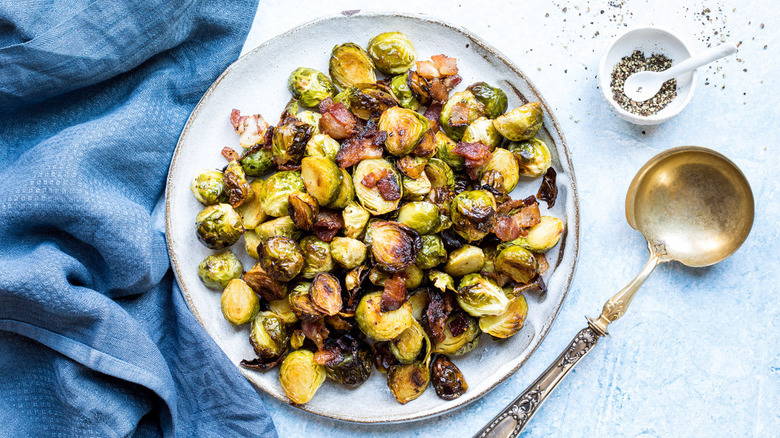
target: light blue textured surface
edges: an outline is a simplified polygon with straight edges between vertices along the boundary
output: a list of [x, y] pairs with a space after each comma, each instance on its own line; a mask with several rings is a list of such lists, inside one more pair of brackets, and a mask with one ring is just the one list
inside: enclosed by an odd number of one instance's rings
[[[421, 12], [467, 28], [503, 52], [523, 69], [555, 109], [571, 149], [579, 187], [582, 237], [579, 264], [573, 285], [557, 319], [540, 348], [516, 374], [480, 400], [463, 409], [432, 419], [409, 424], [374, 426], [345, 424], [309, 415], [262, 395], [281, 437], [315, 436], [384, 437], [396, 436], [445, 437], [470, 436], [495, 415], [547, 367], [585, 323], [584, 315], [597, 315], [604, 301], [637, 274], [648, 256], [642, 236], [627, 226], [624, 215], [625, 192], [636, 171], [651, 157], [669, 147], [692, 144], [710, 147], [730, 157], [746, 173], [756, 198], [756, 217], [751, 235], [736, 255], [711, 268], [693, 269], [677, 264], [662, 265], [646, 283], [626, 316], [611, 327], [613, 337], [604, 339], [558, 388], [522, 436], [629, 437], [711, 436], [780, 437], [780, 306], [776, 305], [775, 282], [780, 266], [778, 244], [778, 161], [777, 138], [780, 133], [779, 83], [780, 14], [770, 1], [689, 1], [685, 7], [670, 1], [511, 2], [490, 1], [451, 3], [397, 0], [389, 8], [404, 12]], [[701, 69], [695, 97], [682, 115], [658, 127], [637, 127], [622, 121], [610, 112], [597, 88], [597, 65], [609, 40], [629, 27], [652, 24], [676, 30], [697, 52], [722, 39], [741, 44], [736, 55]], [[305, 0], [292, 7], [285, 1], [262, 2], [245, 47], [246, 51], [296, 25], [324, 15], [360, 7], [351, 1], [318, 2]]]

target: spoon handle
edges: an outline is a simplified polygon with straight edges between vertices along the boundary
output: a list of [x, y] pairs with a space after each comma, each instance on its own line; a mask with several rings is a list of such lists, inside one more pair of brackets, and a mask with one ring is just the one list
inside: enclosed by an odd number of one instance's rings
[[660, 72], [663, 76], [664, 81], [674, 78], [682, 74], [721, 58], [735, 53], [737, 49], [736, 45], [730, 43], [726, 43], [703, 51], [681, 62], [662, 72]]
[[474, 438], [512, 438], [517, 437], [541, 405], [560, 382], [574, 367], [596, 344], [601, 335], [591, 327], [587, 327], [578, 333], [567, 348], [561, 354], [540, 376], [486, 426], [474, 435]]

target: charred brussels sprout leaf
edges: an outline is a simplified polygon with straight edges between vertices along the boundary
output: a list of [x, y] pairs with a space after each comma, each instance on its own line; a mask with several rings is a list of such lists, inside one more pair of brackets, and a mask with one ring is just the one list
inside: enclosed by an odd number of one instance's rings
[[[447, 318], [444, 325], [444, 337], [441, 341], [436, 340], [433, 345], [433, 353], [436, 353], [457, 356], [465, 354], [473, 350], [478, 343], [478, 338], [480, 333], [477, 320], [461, 313], [458, 313]], [[457, 331], [453, 332], [453, 327], [458, 327]]]
[[312, 68], [299, 67], [290, 74], [288, 81], [288, 86], [293, 96], [303, 105], [307, 107], [313, 107], [318, 105], [320, 101], [328, 97], [335, 96], [336, 90], [328, 77], [324, 74]]
[[314, 362], [314, 353], [307, 350], [295, 350], [287, 355], [281, 365], [279, 372], [279, 380], [283, 390], [293, 403], [302, 404], [311, 400], [316, 392], [325, 380], [326, 374], [325, 367]]
[[483, 250], [478, 247], [470, 245], [464, 245], [460, 248], [456, 249], [451, 252], [444, 269], [447, 274], [456, 277], [461, 277], [471, 273], [479, 272], [483, 267], [485, 263], [485, 256]]
[[374, 37], [368, 42], [367, 51], [377, 69], [384, 73], [392, 75], [403, 73], [413, 67], [416, 59], [416, 51], [412, 43], [407, 36], [399, 32], [385, 32]]
[[324, 241], [315, 236], [307, 236], [300, 240], [300, 247], [302, 251], [304, 260], [304, 265], [301, 274], [304, 278], [313, 279], [319, 273], [332, 271], [335, 266], [332, 256], [330, 243]]
[[358, 340], [347, 333], [335, 340], [334, 344], [338, 347], [339, 358], [336, 363], [330, 363], [326, 365], [326, 374], [332, 379], [348, 387], [357, 387], [366, 381], [370, 376], [372, 365], [372, 357], [370, 347], [364, 342]]
[[243, 223], [240, 215], [228, 204], [216, 204], [204, 208], [196, 217], [196, 229], [199, 240], [206, 246], [211, 249], [218, 250], [226, 248], [232, 245], [238, 241], [244, 231]]
[[391, 107], [384, 111], [381, 115], [378, 128], [382, 131], [387, 132], [387, 138], [385, 142], [385, 148], [392, 154], [398, 156], [403, 156], [409, 153], [421, 140], [430, 127], [430, 121], [422, 115], [412, 110], [399, 107]]
[[330, 244], [332, 256], [335, 261], [344, 268], [351, 269], [358, 267], [365, 261], [367, 253], [367, 246], [362, 242], [353, 238], [343, 237], [334, 237]]
[[319, 211], [319, 207], [315, 199], [311, 196], [300, 191], [293, 191], [288, 198], [288, 209], [289, 215], [292, 219], [296, 227], [303, 230], [310, 230], [315, 222]]
[[500, 116], [493, 120], [494, 126], [498, 132], [506, 138], [512, 141], [519, 141], [529, 139], [535, 136], [542, 126], [543, 122], [543, 112], [540, 102], [532, 102], [514, 109]]
[[445, 293], [448, 290], [452, 291], [456, 291], [455, 284], [453, 279], [450, 275], [443, 272], [433, 270], [429, 272], [429, 278], [435, 288]]
[[265, 182], [262, 193], [263, 200], [262, 201], [263, 209], [268, 216], [279, 217], [284, 216], [288, 214], [289, 194], [295, 191], [304, 191], [305, 187], [303, 181], [299, 172], [291, 171], [280, 171], [270, 176]]
[[387, 341], [395, 338], [412, 325], [413, 320], [412, 313], [412, 305], [406, 302], [396, 310], [385, 312], [381, 311], [382, 292], [374, 292], [366, 295], [360, 300], [356, 312], [355, 318], [359, 328], [367, 336], [378, 341]]
[[349, 93], [349, 110], [357, 117], [364, 120], [378, 120], [383, 113], [389, 108], [397, 106], [398, 102], [391, 89], [382, 84], [375, 84], [359, 84], [352, 88]]
[[354, 86], [358, 84], [371, 83], [376, 83], [376, 78], [373, 62], [368, 53], [356, 44], [350, 42], [341, 45], [335, 46], [332, 51], [329, 63], [329, 73], [336, 85], [342, 89], [346, 89]]
[[491, 220], [495, 214], [496, 208], [496, 203], [493, 195], [486, 190], [463, 191], [453, 199], [451, 207], [451, 217], [453, 225], [453, 229], [468, 242], [473, 242], [482, 239], [490, 232], [491, 224]]
[[472, 316], [477, 317], [488, 315], [495, 315], [499, 314], [505, 310], [508, 304], [508, 299], [501, 289], [496, 284], [479, 274], [468, 274], [461, 279], [456, 298], [462, 309]]
[[479, 326], [482, 331], [496, 338], [507, 338], [517, 333], [523, 326], [528, 310], [527, 302], [523, 295], [519, 295], [511, 300], [505, 309], [501, 314], [490, 316], [484, 316], [479, 319]]
[[485, 107], [469, 90], [455, 93], [449, 98], [443, 107], [439, 117], [439, 121], [444, 132], [451, 138], [456, 141], [460, 141], [467, 127], [473, 122], [479, 118], [485, 116]]
[[191, 185], [191, 189], [196, 199], [201, 203], [205, 205], [212, 205], [227, 202], [227, 187], [224, 181], [224, 176], [220, 171], [202, 171], [193, 181]]
[[515, 157], [519, 166], [519, 174], [528, 177], [535, 178], [544, 175], [551, 166], [551, 157], [550, 152], [544, 141], [537, 138], [532, 138], [524, 141], [514, 142], [509, 144], [508, 149]]
[[430, 269], [439, 265], [447, 260], [447, 252], [440, 237], [436, 235], [424, 235], [422, 238], [422, 246], [421, 250], [418, 254], [415, 264], [421, 269]]
[[298, 319], [302, 321], [313, 322], [324, 316], [314, 305], [311, 300], [310, 295], [311, 283], [307, 282], [301, 282], [296, 284], [293, 289], [287, 297], [290, 308]]
[[314, 133], [314, 128], [309, 124], [294, 118], [289, 118], [287, 122], [275, 128], [272, 141], [272, 149], [275, 163], [278, 165], [295, 164], [299, 163], [304, 154], [306, 146]]
[[422, 245], [422, 242], [417, 232], [400, 223], [387, 221], [376, 221], [369, 225], [370, 236], [367, 237], [373, 259], [384, 271], [393, 273], [402, 271], [413, 264]]
[[[510, 193], [516, 186], [519, 180], [519, 169], [517, 161], [512, 153], [505, 149], [501, 148], [496, 148], [492, 153], [491, 157], [485, 165], [480, 168], [479, 172], [480, 178], [484, 178], [489, 172], [496, 172], [501, 175], [500, 179], [501, 183], [496, 187], [491, 184], [494, 188], [505, 194]], [[482, 183], [485, 184], [484, 180]]]
[[467, 390], [468, 386], [463, 375], [457, 366], [446, 356], [440, 354], [433, 362], [431, 368], [431, 383], [435, 390], [438, 397], [445, 400], [453, 400], [464, 394]]
[[279, 356], [286, 348], [289, 336], [286, 326], [280, 317], [273, 312], [270, 311], [258, 312], [252, 322], [250, 333], [250, 342], [257, 355], [261, 358], [267, 359]]
[[507, 96], [500, 88], [491, 86], [483, 82], [478, 82], [468, 87], [468, 90], [474, 95], [476, 99], [484, 105], [485, 109], [485, 115], [490, 119], [494, 119], [501, 115], [506, 111], [508, 104]]
[[533, 254], [521, 246], [516, 244], [510, 244], [499, 251], [494, 260], [494, 266], [497, 272], [506, 274], [514, 281], [518, 283], [527, 283], [533, 279], [537, 274], [538, 264], [536, 259]]
[[270, 276], [279, 281], [286, 282], [291, 280], [300, 272], [304, 265], [304, 258], [298, 245], [293, 239], [281, 236], [277, 236], [269, 239], [264, 243], [260, 252], [262, 267]]
[[407, 84], [415, 99], [422, 105], [429, 106], [432, 102], [430, 85], [426, 78], [414, 71], [409, 71], [407, 74]]
[[221, 298], [221, 307], [223, 315], [227, 321], [234, 325], [241, 325], [250, 322], [258, 314], [260, 307], [260, 302], [258, 297], [252, 289], [241, 279], [233, 279], [228, 283], [223, 292]]
[[301, 170], [301, 177], [308, 193], [317, 201], [319, 205], [326, 205], [337, 198], [343, 179], [342, 172], [333, 160], [323, 157], [307, 157], [302, 159]]
[[404, 365], [399, 365], [392, 367], [388, 373], [387, 384], [396, 399], [399, 403], [404, 404], [419, 397], [428, 386], [430, 378], [428, 367], [422, 363], [417, 362]]
[[207, 256], [199, 265], [198, 270], [198, 274], [202, 281], [208, 288], [218, 290], [225, 288], [230, 281], [237, 278], [240, 278], [243, 271], [243, 267], [241, 262], [230, 250]]
[[317, 310], [326, 315], [336, 315], [341, 309], [342, 303], [341, 290], [341, 286], [337, 278], [330, 274], [324, 273], [318, 273], [314, 278], [309, 293], [311, 302]]

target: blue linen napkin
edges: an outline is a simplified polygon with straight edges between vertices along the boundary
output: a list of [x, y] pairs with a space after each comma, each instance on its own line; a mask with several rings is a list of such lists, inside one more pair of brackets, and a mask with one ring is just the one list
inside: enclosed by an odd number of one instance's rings
[[257, 0], [74, 0], [62, 2], [28, 1], [0, 2], [0, 436], [186, 436], [275, 436], [273, 425], [256, 392], [195, 320], [173, 283], [163, 234], [153, 227], [151, 213], [164, 188], [169, 161], [184, 122], [205, 90], [239, 53], [257, 6]]

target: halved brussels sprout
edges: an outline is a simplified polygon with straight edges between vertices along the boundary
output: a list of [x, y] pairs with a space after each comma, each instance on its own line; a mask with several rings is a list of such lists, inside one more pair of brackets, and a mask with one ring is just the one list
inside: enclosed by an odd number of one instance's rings
[[416, 266], [422, 269], [430, 269], [439, 265], [447, 260], [447, 252], [441, 239], [438, 235], [424, 235], [422, 238], [422, 247], [415, 262]]
[[442, 160], [453, 170], [458, 171], [462, 171], [465, 166], [465, 157], [451, 151], [458, 145], [444, 133], [439, 131], [435, 134], [435, 139], [437, 147], [436, 157]]
[[262, 192], [262, 201], [263, 209], [268, 216], [279, 217], [284, 216], [288, 214], [288, 199], [291, 192], [306, 190], [303, 181], [299, 172], [293, 171], [281, 171], [273, 174], [265, 181]]
[[326, 75], [312, 68], [303, 67], [299, 67], [290, 74], [288, 81], [288, 87], [295, 98], [303, 105], [307, 107], [313, 107], [318, 105], [320, 101], [328, 97], [335, 96], [337, 90]]
[[220, 171], [208, 170], [202, 172], [195, 177], [191, 185], [191, 189], [196, 199], [201, 203], [205, 205], [211, 205], [228, 202], [227, 187], [224, 181], [224, 176]]
[[[405, 278], [404, 284], [407, 290], [410, 290], [418, 287], [424, 278], [424, 274], [420, 268], [415, 265], [411, 265], [400, 272]], [[393, 275], [383, 271], [377, 265], [371, 268], [369, 275], [369, 281], [376, 286], [383, 286], [386, 280], [390, 279]]]
[[238, 278], [235, 278], [228, 283], [221, 296], [221, 308], [224, 318], [233, 325], [241, 325], [250, 322], [256, 316], [260, 309], [260, 300], [253, 290], [249, 287], [245, 281]]
[[[319, 113], [307, 110], [302, 111], [295, 115], [295, 118], [307, 124], [312, 127], [312, 138], [316, 135], [320, 135], [319, 125], [322, 115]], [[308, 146], [308, 142], [312, 139], [308, 139], [306, 143]], [[305, 153], [305, 147], [304, 149], [304, 155]]]
[[514, 281], [518, 283], [527, 283], [537, 275], [538, 263], [533, 254], [521, 246], [511, 243], [499, 251], [494, 260], [494, 266], [497, 272], [506, 274]]
[[337, 278], [330, 274], [326, 273], [318, 273], [314, 278], [309, 293], [310, 299], [315, 308], [325, 315], [336, 315], [342, 308], [341, 286]]
[[326, 378], [326, 374], [325, 367], [314, 362], [314, 355], [311, 351], [300, 349], [292, 352], [287, 355], [281, 365], [279, 372], [279, 380], [283, 390], [290, 400], [296, 404], [301, 404], [306, 403], [312, 399], [314, 395]]
[[[461, 314], [456, 314], [447, 318], [444, 325], [444, 330], [445, 338], [441, 341], [434, 341], [433, 347], [433, 353], [446, 354], [446, 355], [459, 356], [467, 353], [471, 351], [477, 346], [480, 333], [477, 320], [468, 316]], [[465, 319], [466, 327], [461, 333], [455, 336], [450, 329], [450, 325], [456, 318], [461, 319]]]
[[261, 179], [255, 179], [250, 185], [249, 194], [246, 201], [238, 207], [237, 212], [241, 215], [245, 229], [250, 230], [254, 229], [268, 217], [263, 208], [264, 184], [266, 183]]
[[359, 203], [353, 200], [347, 204], [347, 205], [342, 212], [342, 216], [344, 221], [344, 233], [346, 237], [357, 239], [364, 233], [366, 226], [370, 217], [370, 213]]
[[548, 216], [541, 216], [541, 221], [530, 228], [528, 233], [525, 237], [521, 237], [511, 242], [517, 244], [531, 251], [538, 253], [544, 252], [555, 246], [559, 241], [563, 233], [564, 225], [562, 221], [554, 217]]
[[520, 295], [510, 300], [505, 311], [497, 315], [489, 316], [484, 316], [479, 319], [479, 326], [482, 331], [496, 338], [507, 338], [517, 333], [523, 327], [525, 319], [527, 315], [528, 308], [526, 300], [523, 295]]
[[544, 141], [537, 138], [532, 138], [524, 141], [510, 143], [508, 149], [514, 156], [518, 162], [520, 175], [535, 178], [544, 175], [551, 166], [551, 157], [550, 152]]
[[385, 142], [385, 147], [387, 151], [396, 156], [403, 156], [409, 153], [418, 144], [430, 127], [430, 121], [422, 115], [412, 110], [400, 107], [392, 107], [385, 110], [381, 115], [378, 126], [379, 130], [387, 132], [387, 138]]
[[491, 86], [483, 82], [478, 82], [468, 87], [477, 100], [483, 104], [485, 108], [485, 115], [490, 119], [494, 119], [501, 115], [506, 111], [508, 104], [508, 100], [506, 95], [500, 88]]
[[249, 271], [245, 272], [242, 278], [259, 296], [267, 300], [282, 299], [287, 293], [287, 283], [276, 280], [269, 275], [262, 267], [262, 263], [256, 263]]
[[332, 51], [329, 63], [329, 73], [336, 85], [342, 89], [346, 89], [359, 84], [376, 82], [376, 75], [374, 71], [374, 64], [367, 52], [356, 44], [350, 42], [340, 45], [335, 46]]
[[379, 341], [388, 341], [395, 338], [412, 325], [414, 319], [412, 316], [412, 306], [408, 301], [396, 310], [385, 312], [381, 312], [382, 291], [367, 294], [361, 299], [356, 311], [355, 318], [359, 328], [364, 334], [372, 339]]
[[339, 188], [339, 190], [335, 198], [328, 206], [329, 208], [341, 209], [345, 208], [355, 197], [355, 188], [351, 176], [348, 171], [344, 169], [340, 169], [342, 174], [342, 183]]
[[263, 175], [273, 168], [274, 162], [272, 148], [258, 147], [248, 153], [239, 160], [240, 163], [246, 175], [255, 177]]
[[400, 272], [414, 263], [422, 244], [418, 234], [410, 228], [400, 223], [387, 221], [377, 221], [370, 224], [366, 241], [369, 245], [373, 259], [384, 271], [393, 273]]
[[462, 141], [468, 143], [481, 143], [489, 146], [491, 151], [501, 144], [501, 137], [500, 135], [493, 125], [493, 121], [485, 117], [480, 117], [470, 124], [466, 129], [463, 135]]
[[440, 222], [439, 213], [439, 208], [435, 205], [431, 203], [423, 201], [409, 202], [400, 207], [398, 211], [397, 222], [405, 224], [416, 231], [421, 234], [428, 234], [437, 228]]
[[286, 282], [291, 280], [300, 272], [304, 265], [304, 259], [300, 248], [296, 242], [291, 238], [280, 236], [276, 236], [268, 239], [258, 250], [263, 268], [270, 276], [279, 281]]
[[416, 111], [420, 106], [420, 102], [415, 97], [411, 89], [408, 84], [408, 73], [404, 73], [393, 77], [390, 83], [390, 88], [394, 95], [398, 100], [401, 107]]
[[357, 341], [358, 345], [357, 350], [342, 351], [343, 358], [339, 364], [332, 366], [326, 366], [326, 374], [332, 379], [348, 387], [355, 387], [360, 385], [366, 381], [370, 376], [372, 365], [372, 360], [370, 347], [362, 341]]
[[218, 250], [226, 248], [236, 243], [244, 232], [244, 228], [241, 216], [228, 204], [221, 203], [205, 207], [196, 217], [196, 229], [199, 240], [206, 246], [211, 249]]
[[439, 119], [440, 124], [445, 133], [451, 138], [456, 141], [460, 141], [467, 127], [478, 118], [485, 116], [485, 106], [479, 102], [471, 91], [466, 90], [461, 92], [454, 93], [447, 101], [441, 111]]
[[462, 309], [470, 315], [476, 317], [499, 314], [505, 310], [508, 304], [508, 299], [501, 289], [496, 284], [479, 274], [473, 273], [465, 276], [461, 279], [456, 298]]
[[335, 161], [337, 155], [341, 145], [335, 140], [326, 134], [316, 134], [311, 137], [306, 146], [304, 156], [307, 157], [324, 157], [329, 159]]
[[283, 216], [263, 223], [254, 229], [261, 241], [265, 241], [272, 237], [279, 236], [289, 237], [295, 240], [299, 237], [301, 233], [295, 225], [294, 222], [290, 216]]
[[455, 292], [456, 290], [454, 280], [451, 275], [439, 271], [431, 270], [429, 273], [429, 278], [433, 284], [433, 286], [443, 292], [449, 290]]
[[430, 158], [427, 163], [425, 169], [425, 174], [429, 179], [432, 189], [441, 188], [453, 189], [455, 185], [455, 181], [454, 174], [451, 168], [447, 163], [440, 159], [434, 158]]
[[349, 237], [334, 237], [330, 244], [331, 248], [332, 257], [338, 264], [347, 269], [353, 269], [360, 265], [365, 261], [367, 253], [367, 247], [363, 242]]
[[412, 43], [407, 36], [399, 32], [386, 32], [373, 37], [369, 42], [367, 46], [367, 51], [374, 63], [377, 69], [384, 73], [392, 75], [403, 73], [409, 70], [414, 66], [417, 53]]
[[398, 103], [390, 88], [383, 84], [374, 83], [368, 84], [358, 84], [351, 88], [348, 96], [349, 100], [348, 107], [353, 114], [360, 119], [377, 121], [386, 110], [392, 107], [396, 107]]
[[479, 173], [480, 178], [484, 177], [489, 172], [498, 172], [501, 176], [502, 184], [498, 187], [493, 187], [500, 191], [507, 194], [514, 190], [519, 180], [519, 169], [517, 161], [511, 152], [502, 148], [496, 148], [493, 152], [490, 159], [480, 168]]
[[275, 163], [279, 165], [299, 163], [304, 154], [306, 145], [314, 133], [312, 125], [297, 119], [291, 118], [285, 123], [275, 128], [273, 133], [272, 144], [272, 149]]
[[296, 227], [303, 230], [310, 230], [315, 222], [319, 211], [319, 207], [315, 199], [308, 194], [300, 191], [293, 191], [288, 198], [288, 212]]
[[426, 345], [430, 340], [420, 324], [417, 320], [413, 320], [412, 325], [394, 339], [390, 341], [391, 350], [393, 354], [402, 364], [406, 364], [414, 362], [426, 348], [430, 350], [430, 346]]
[[412, 315], [415, 320], [420, 321], [422, 320], [422, 315], [430, 301], [430, 298], [427, 291], [424, 289], [417, 289], [419, 290], [412, 291], [409, 296], [408, 301], [412, 306]]
[[255, 231], [251, 230], [247, 230], [244, 234], [245, 245], [245, 249], [248, 255], [253, 258], [259, 260], [260, 257], [258, 253], [258, 246], [262, 243], [262, 239], [260, 237]]
[[430, 374], [427, 364], [417, 362], [409, 364], [393, 366], [388, 373], [387, 380], [388, 386], [396, 399], [399, 403], [404, 404], [419, 397], [424, 392], [428, 385], [430, 380]]
[[533, 138], [543, 125], [543, 112], [540, 102], [532, 102], [509, 111], [493, 120], [494, 126], [498, 132], [506, 138], [512, 141], [519, 141]]
[[491, 231], [492, 219], [497, 208], [494, 196], [486, 190], [475, 190], [471, 191], [465, 191], [455, 196], [451, 204], [451, 217], [454, 231], [469, 242], [473, 242], [482, 239]]
[[304, 157], [301, 163], [301, 177], [308, 193], [317, 201], [319, 205], [326, 205], [337, 198], [343, 178], [341, 169], [337, 166], [335, 162], [325, 157]]
[[388, 200], [383, 197], [378, 186], [368, 187], [363, 183], [365, 178], [371, 174], [377, 175], [386, 172], [394, 178], [397, 186], [400, 190], [402, 182], [400, 177], [394, 168], [394, 166], [384, 159], [364, 159], [357, 164], [353, 173], [353, 180], [357, 197], [363, 207], [369, 212], [374, 215], [381, 215], [396, 210], [400, 201], [400, 196], [396, 199], [392, 199]]
[[424, 173], [415, 179], [404, 176], [402, 181], [404, 194], [402, 199], [415, 200], [422, 200], [426, 194], [430, 192], [432, 187], [431, 183], [427, 175]]
[[211, 289], [222, 290], [233, 279], [240, 278], [243, 271], [243, 267], [241, 262], [230, 250], [207, 256], [199, 265], [198, 270], [198, 274], [205, 286]]
[[468, 387], [462, 373], [458, 368], [447, 356], [439, 355], [433, 362], [431, 366], [431, 383], [435, 390], [438, 397], [445, 400], [453, 400], [459, 397], [467, 391]]
[[485, 263], [485, 255], [481, 248], [471, 245], [464, 245], [460, 248], [456, 249], [451, 252], [444, 269], [446, 273], [454, 277], [461, 277], [467, 274], [478, 272], [482, 269]]
[[289, 334], [286, 326], [281, 318], [273, 312], [269, 311], [258, 312], [252, 322], [250, 332], [250, 343], [258, 356], [265, 359], [277, 357], [284, 352], [289, 338]]
[[281, 299], [269, 301], [269, 310], [276, 314], [286, 324], [293, 324], [299, 321], [295, 314], [290, 307], [289, 301], [286, 297]]
[[300, 240], [299, 244], [303, 254], [304, 264], [300, 274], [305, 278], [312, 279], [319, 273], [332, 271], [335, 266], [332, 256], [331, 247], [330, 243], [324, 241], [315, 236], [311, 235], [305, 237]]
[[311, 283], [307, 282], [299, 282], [294, 287], [287, 297], [290, 308], [298, 319], [303, 321], [312, 322], [324, 316], [314, 305], [311, 300], [310, 295]]

